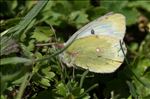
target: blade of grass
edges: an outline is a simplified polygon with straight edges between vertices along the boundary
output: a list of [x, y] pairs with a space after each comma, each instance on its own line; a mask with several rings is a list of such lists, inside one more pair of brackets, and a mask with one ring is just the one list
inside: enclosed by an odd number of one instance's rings
[[130, 92], [132, 96], [136, 99], [138, 99], [138, 95], [134, 86], [131, 82], [127, 81], [126, 82], [129, 87]]
[[1, 75], [1, 82], [6, 82], [15, 80], [23, 76], [29, 69], [29, 67], [25, 67], [27, 66], [24, 67], [20, 69], [22, 70], [17, 71], [12, 74], [2, 75], [1, 73], [0, 77]]
[[88, 74], [89, 70], [86, 70], [82, 75], [81, 79], [80, 80], [80, 88], [82, 88], [83, 83], [86, 75]]
[[37, 3], [29, 12], [19, 23], [19, 24], [13, 27], [12, 27], [9, 29], [3, 32], [2, 31], [1, 37], [7, 34], [9, 34], [14, 32], [16, 32], [12, 35], [15, 36], [21, 35], [22, 32], [30, 23], [37, 15], [47, 3], [49, 1], [47, 0], [41, 0], [37, 2]]
[[17, 31], [17, 28], [14, 27], [16, 26], [12, 27], [0, 33], [0, 37], [2, 37], [7, 34]]
[[0, 65], [12, 64], [23, 63], [32, 63], [33, 61], [34, 60], [30, 59], [19, 57], [8, 57], [10, 58], [6, 58], [0, 59]]
[[83, 96], [90, 91], [98, 86], [97, 82], [96, 84], [95, 84], [90, 87], [82, 94], [78, 97], [76, 98], [78, 99], [82, 99]]
[[24, 80], [21, 85], [17, 95], [16, 99], [22, 99], [22, 96], [26, 87], [28, 83], [32, 77], [32, 73], [27, 72], [25, 75]]
[[32, 11], [28, 11], [30, 12], [23, 18], [24, 19], [20, 21], [20, 22], [16, 27], [18, 30], [13, 34], [14, 36], [19, 35], [23, 32], [20, 32], [25, 29], [29, 24], [37, 15], [47, 3], [49, 1], [47, 0], [40, 0], [42, 1], [38, 1], [38, 3], [30, 10]]

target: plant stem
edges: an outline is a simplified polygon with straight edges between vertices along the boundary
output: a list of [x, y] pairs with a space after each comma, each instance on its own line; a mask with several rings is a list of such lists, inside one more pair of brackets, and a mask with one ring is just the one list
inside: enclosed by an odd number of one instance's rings
[[18, 93], [16, 99], [22, 99], [22, 96], [26, 87], [32, 76], [32, 74], [28, 72], [27, 72], [24, 77], [24, 79], [21, 85]]

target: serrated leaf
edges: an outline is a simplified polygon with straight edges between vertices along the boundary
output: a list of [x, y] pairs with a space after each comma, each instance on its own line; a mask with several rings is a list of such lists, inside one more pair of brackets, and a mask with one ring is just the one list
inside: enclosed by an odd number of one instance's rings
[[37, 27], [33, 33], [32, 38], [34, 38], [39, 42], [45, 41], [46, 43], [49, 39], [50, 41], [50, 38], [53, 34], [52, 29], [51, 31], [50, 27]]
[[67, 96], [68, 92], [67, 87], [62, 83], [61, 83], [57, 85], [57, 93], [64, 96]]
[[89, 20], [88, 19], [88, 15], [83, 11], [74, 11], [76, 12], [72, 12], [69, 16], [69, 22], [72, 24], [76, 24], [74, 25], [78, 27], [76, 28], [79, 28], [83, 26], [83, 24], [87, 23]]
[[[64, 17], [63, 15], [59, 13], [56, 13], [51, 11], [45, 14], [43, 16], [45, 16], [47, 18], [44, 20], [47, 24], [49, 24], [49, 25], [56, 25], [56, 26], [60, 26], [61, 23], [62, 23], [62, 19]], [[48, 15], [47, 15], [48, 14]], [[47, 16], [47, 17], [46, 16]]]
[[[52, 8], [51, 8], [54, 12], [66, 15], [71, 12], [71, 8], [72, 8], [70, 3], [67, 1], [63, 0], [59, 0], [55, 2], [55, 6], [54, 4]], [[56, 6], [57, 6], [57, 7], [56, 8]]]

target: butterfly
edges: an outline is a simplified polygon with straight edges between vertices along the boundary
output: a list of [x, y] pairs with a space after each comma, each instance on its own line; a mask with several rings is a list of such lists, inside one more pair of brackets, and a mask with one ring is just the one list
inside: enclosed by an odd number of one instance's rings
[[64, 42], [64, 46], [66, 46], [71, 43], [71, 44], [64, 52], [60, 54], [61, 60], [69, 67], [76, 67], [84, 69], [87, 69], [92, 72], [99, 73], [111, 73], [118, 69], [123, 62], [125, 57], [124, 54], [126, 54], [127, 50], [123, 40], [125, 33], [126, 27], [125, 16], [119, 13], [109, 13], [105, 15], [101, 17], [100, 17], [89, 23], [80, 29], [70, 37], [70, 38], [65, 44]]

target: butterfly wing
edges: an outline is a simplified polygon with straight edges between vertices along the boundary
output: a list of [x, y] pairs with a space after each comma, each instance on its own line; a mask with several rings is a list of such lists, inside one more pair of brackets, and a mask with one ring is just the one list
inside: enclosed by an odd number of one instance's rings
[[[100, 73], [107, 73], [114, 72], [122, 63], [124, 59], [124, 56], [120, 45], [120, 41], [123, 42], [123, 38], [125, 33], [125, 18], [123, 15], [119, 14], [108, 14], [95, 20], [86, 25], [74, 34], [65, 44], [69, 44], [77, 35], [77, 37], [71, 45], [66, 50], [63, 54], [62, 57], [63, 62], [67, 64], [67, 66], [75, 66], [80, 67], [85, 69], [89, 69], [89, 71]], [[124, 44], [122, 44], [123, 48], [123, 50], [126, 54], [126, 48]]]
[[107, 14], [89, 23], [83, 27], [72, 36], [66, 43], [66, 44], [70, 43], [77, 35], [77, 39], [82, 38], [88, 36], [92, 35], [91, 34], [92, 29], [96, 35], [109, 35], [113, 37], [117, 37], [115, 38], [118, 39], [122, 40], [125, 34], [125, 17], [121, 14], [115, 13], [117, 14], [109, 13], [111, 14]]

